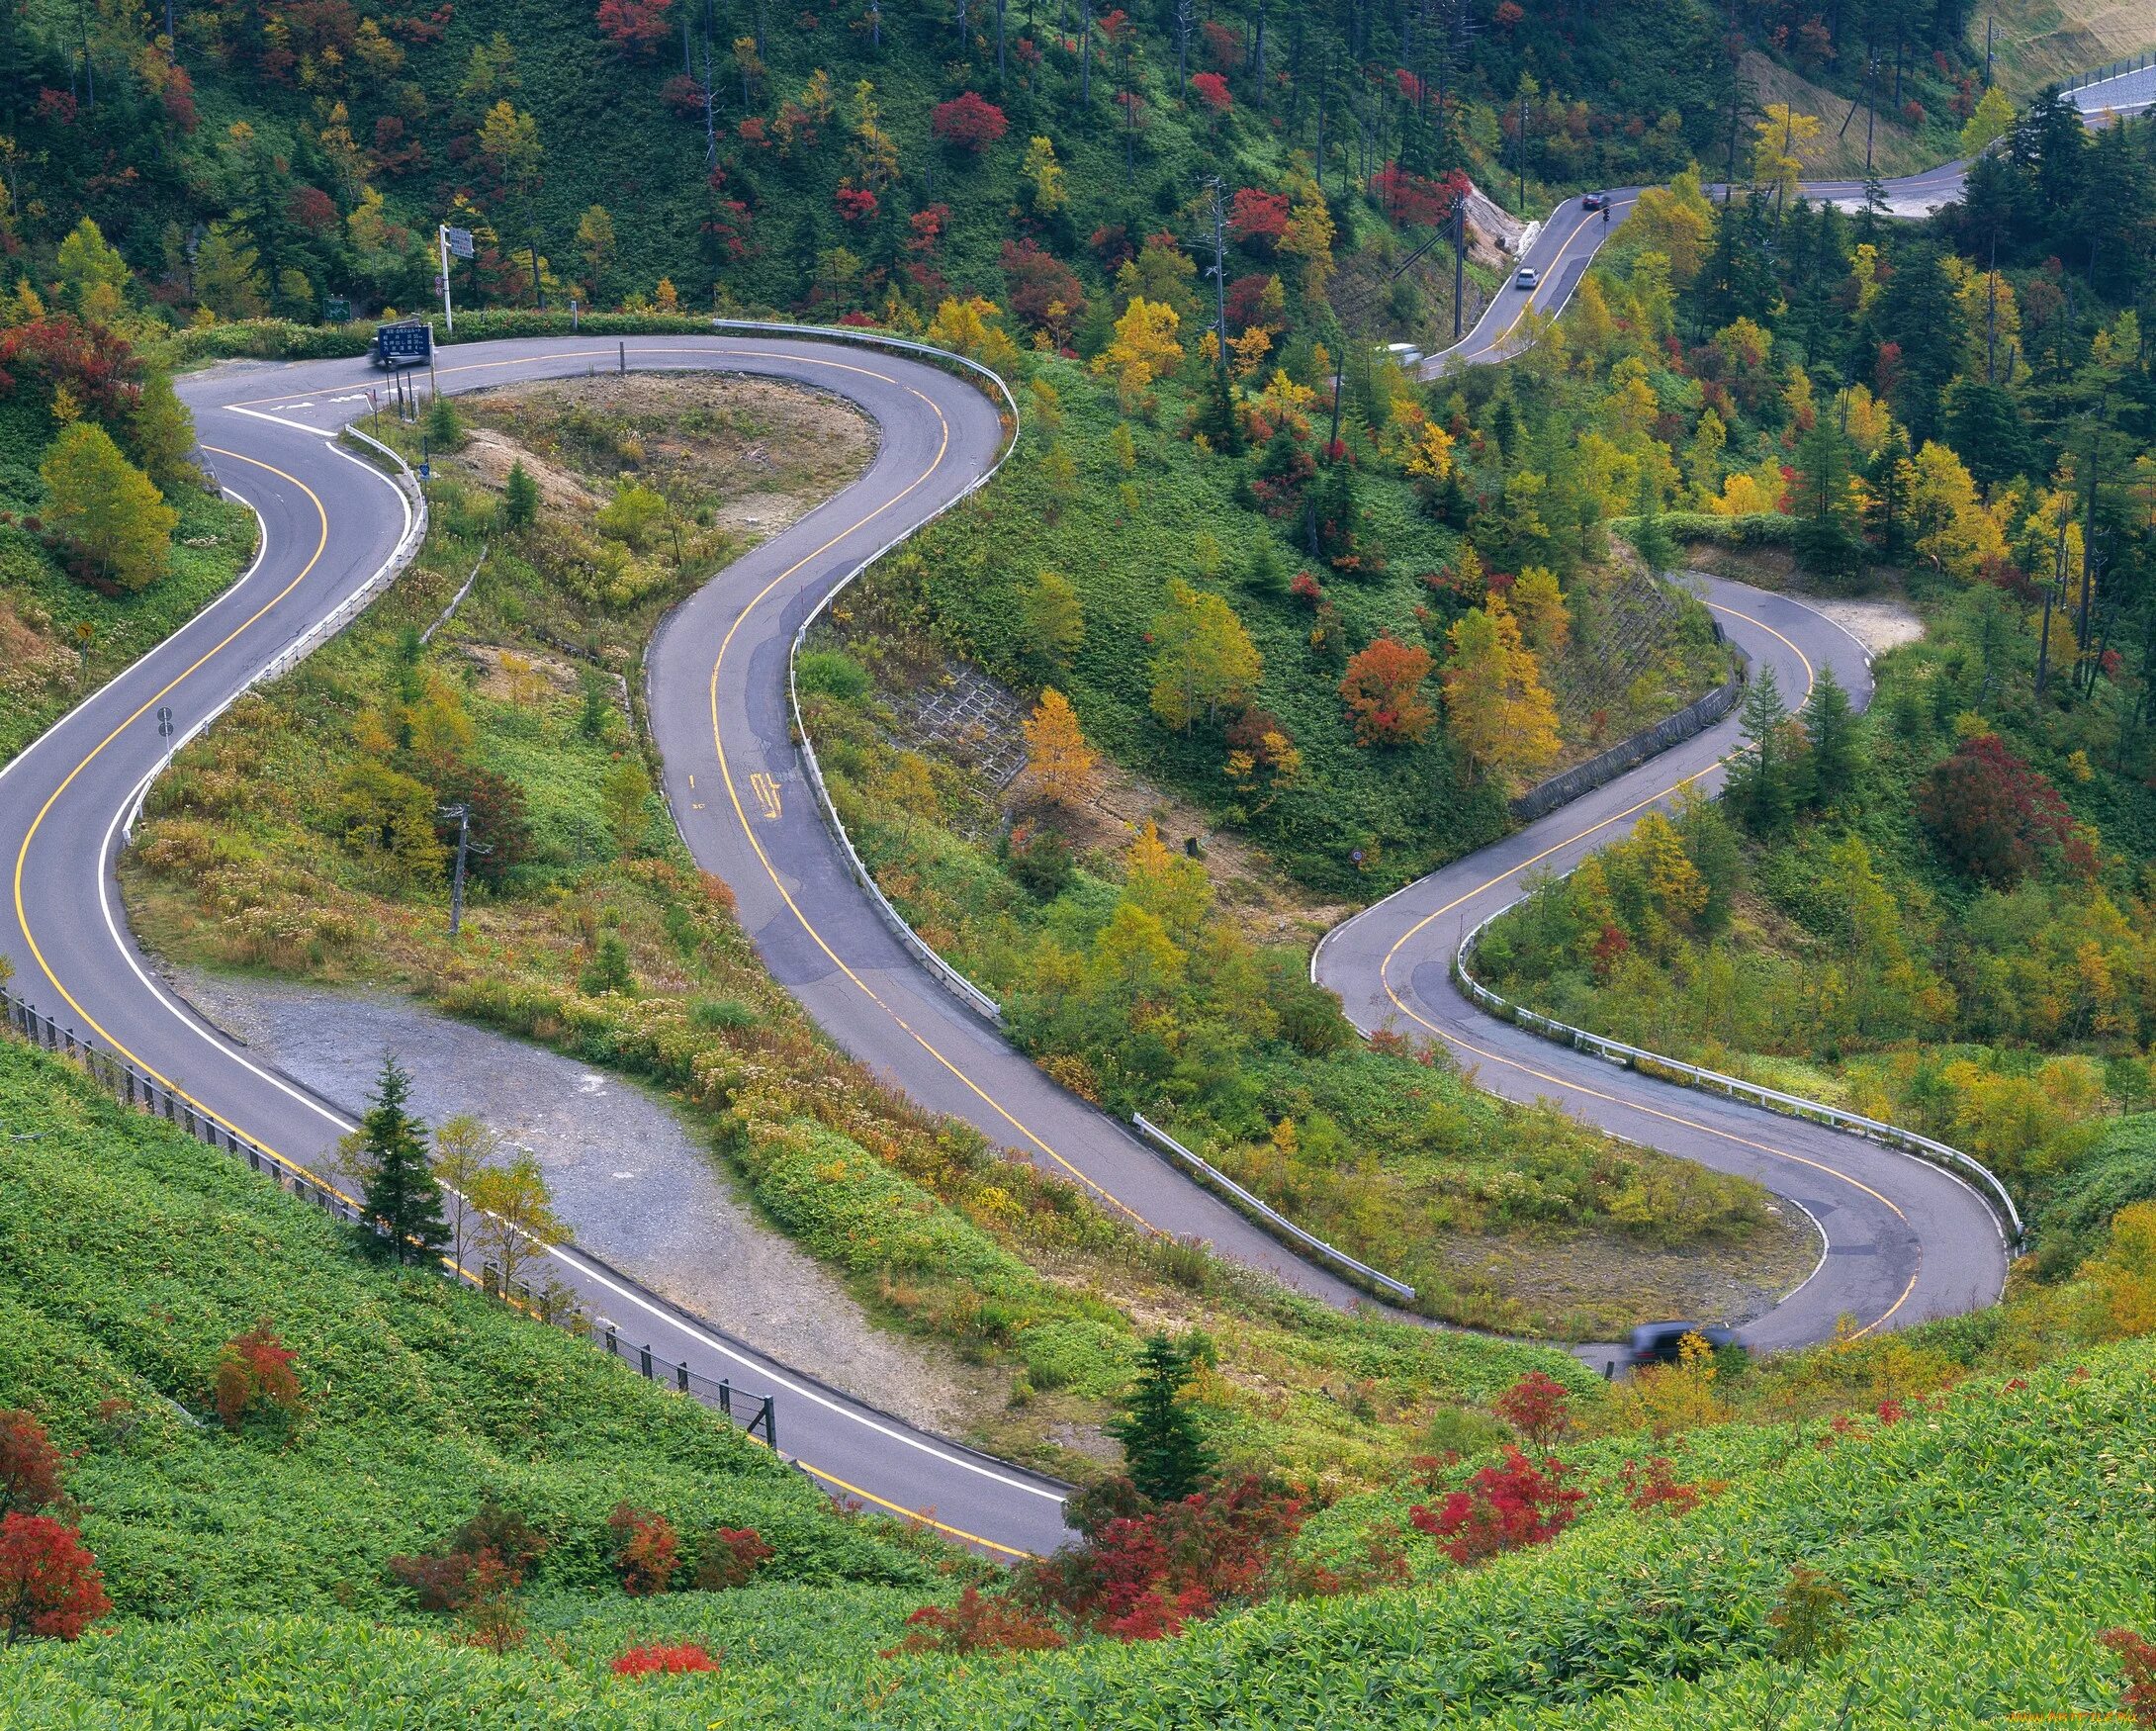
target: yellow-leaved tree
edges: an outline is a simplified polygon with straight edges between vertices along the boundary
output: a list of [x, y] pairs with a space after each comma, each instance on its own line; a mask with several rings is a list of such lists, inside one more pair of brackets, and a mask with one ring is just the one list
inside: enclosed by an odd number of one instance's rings
[[1093, 363], [1094, 372], [1115, 374], [1120, 398], [1126, 410], [1137, 404], [1155, 381], [1180, 364], [1184, 356], [1176, 335], [1181, 320], [1172, 307], [1134, 295], [1116, 323], [1114, 340]]
[[1510, 601], [1521, 622], [1527, 642], [1539, 656], [1548, 656], [1562, 652], [1570, 641], [1571, 617], [1555, 573], [1546, 567], [1530, 565], [1521, 570], [1512, 589]]
[[1202, 715], [1213, 720], [1223, 704], [1238, 704], [1246, 698], [1262, 672], [1262, 658], [1245, 629], [1221, 596], [1198, 591], [1182, 580], [1170, 580], [1168, 608], [1153, 621], [1151, 634], [1155, 650], [1152, 666], [1151, 709], [1163, 724], [1179, 732], [1187, 731]]
[[1969, 583], [2008, 556], [2005, 536], [1997, 516], [1986, 507], [1966, 467], [1950, 448], [1928, 439], [1915, 457], [1908, 508], [1918, 554], [1944, 575]]
[[1057, 689], [1044, 688], [1034, 709], [1021, 724], [1029, 752], [1028, 774], [1041, 796], [1066, 807], [1076, 807], [1089, 789], [1097, 757], [1086, 740], [1071, 704]]
[[145, 589], [169, 570], [172, 532], [178, 518], [146, 474], [132, 465], [104, 429], [95, 422], [77, 419], [63, 428], [45, 452], [40, 472], [46, 488], [45, 525], [68, 549], [87, 574], [134, 592]]
[[952, 350], [993, 368], [1014, 365], [1020, 355], [1015, 342], [1001, 327], [1002, 312], [994, 303], [976, 295], [964, 300], [948, 298], [942, 302], [928, 328], [927, 339], [931, 344]]
[[1517, 619], [1502, 596], [1492, 594], [1482, 607], [1470, 610], [1454, 623], [1449, 634], [1450, 655], [1442, 677], [1452, 737], [1474, 773], [1495, 776], [1515, 787], [1554, 758], [1560, 747], [1555, 702], [1542, 681], [1539, 663], [1523, 640]]
[[1755, 141], [1752, 165], [1752, 179], [1762, 190], [1771, 189], [1782, 203], [1795, 197], [1803, 166], [1799, 152], [1819, 137], [1823, 126], [1819, 117], [1795, 111], [1789, 104], [1767, 104], [1763, 118], [1755, 125]]

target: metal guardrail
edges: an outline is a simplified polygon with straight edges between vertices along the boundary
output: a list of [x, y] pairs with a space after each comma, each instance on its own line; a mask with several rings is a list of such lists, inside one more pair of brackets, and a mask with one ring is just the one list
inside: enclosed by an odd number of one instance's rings
[[[170, 1123], [191, 1139], [244, 1161], [250, 1169], [344, 1225], [380, 1232], [381, 1227], [366, 1219], [354, 1199], [325, 1179], [217, 1121], [177, 1090], [37, 1009], [6, 986], [0, 984], [0, 1031], [70, 1061], [124, 1105]], [[655, 1364], [648, 1344], [639, 1351], [620, 1346], [612, 1323], [599, 1334], [580, 1309], [552, 1312], [519, 1281], [520, 1297], [507, 1292], [490, 1263], [477, 1278], [445, 1257], [440, 1270], [445, 1278], [475, 1288], [632, 1363], [648, 1379], [696, 1399], [775, 1449], [775, 1396], [752, 1394], [677, 1365]]]
[[1482, 984], [1470, 971], [1474, 952], [1484, 930], [1518, 902], [1494, 910], [1468, 933], [1453, 957], [1451, 971], [1458, 988], [1482, 1009], [1540, 1036], [1620, 1064], [1654, 1078], [1725, 1094], [1739, 1102], [1859, 1136], [1904, 1151], [1963, 1177], [1998, 1215], [2009, 1252], [2020, 1249], [2026, 1230], [2010, 1193], [1996, 1174], [1966, 1152], [1892, 1124], [1868, 1118], [1603, 1037], [1518, 1005]]
[[685, 1360], [671, 1365], [656, 1359], [649, 1343], [634, 1349], [621, 1342], [615, 1325], [609, 1321], [602, 1332], [592, 1334], [593, 1342], [609, 1355], [631, 1364], [644, 1378], [695, 1399], [738, 1424], [753, 1438], [762, 1430], [762, 1440], [776, 1454], [775, 1425], [775, 1397], [753, 1395], [735, 1388], [729, 1379], [711, 1379], [691, 1370]]
[[1144, 1136], [1214, 1188], [1224, 1193], [1276, 1231], [1410, 1305], [1417, 1297], [1416, 1289], [1375, 1269], [1303, 1229], [1138, 1113], [1132, 1115], [1131, 1123]]
[[795, 632], [788, 651], [787, 685], [794, 730], [818, 809], [839, 847], [851, 872], [892, 934], [941, 984], [970, 1010], [1000, 1029], [1003, 1021], [999, 1002], [974, 984], [925, 942], [889, 901], [858, 855], [829, 793], [812, 740], [801, 712], [795, 669], [806, 636], [836, 598], [868, 568], [914, 534], [972, 496], [996, 476], [1016, 445], [1020, 427], [1019, 408], [1006, 382], [993, 370], [965, 356], [901, 338], [809, 326], [754, 324], [737, 320], [714, 320], [723, 326], [853, 342], [891, 349], [961, 367], [987, 381], [1001, 398], [1010, 417], [1011, 435], [988, 470], [926, 518], [895, 535], [857, 563], [817, 601]]
[[368, 579], [333, 609], [296, 634], [285, 646], [172, 739], [160, 764], [136, 790], [123, 825], [123, 835], [130, 842], [156, 774], [243, 695], [258, 684], [282, 677], [351, 621], [402, 573], [415, 555], [427, 528], [425, 501], [402, 456], [358, 428], [355, 422], [342, 430], [381, 453], [395, 466], [394, 483], [412, 501], [411, 520], [391, 555]]
[[2064, 87], [2068, 91], [2084, 89], [2156, 66], [2156, 52], [2145, 52], [2139, 55], [2109, 63], [2094, 71], [2077, 76]]

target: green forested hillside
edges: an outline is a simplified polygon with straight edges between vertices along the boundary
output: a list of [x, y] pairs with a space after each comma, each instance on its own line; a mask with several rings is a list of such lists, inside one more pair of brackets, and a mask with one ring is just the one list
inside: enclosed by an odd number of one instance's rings
[[[965, 1622], [979, 1637], [908, 1639], [920, 1604], [958, 1604], [971, 1565], [932, 1559], [882, 1525], [851, 1521], [736, 1433], [574, 1342], [426, 1277], [371, 1273], [348, 1260], [335, 1227], [172, 1130], [108, 1106], [51, 1061], [0, 1049], [0, 1122], [44, 1124], [0, 1175], [0, 1375], [66, 1448], [67, 1512], [96, 1554], [117, 1610], [95, 1635], [0, 1650], [0, 1716], [11, 1726], [461, 1726], [466, 1724], [1177, 1727], [1447, 1723], [1749, 1726], [1992, 1722], [2009, 1713], [2117, 1710], [2125, 1678], [2103, 1633], [2156, 1624], [2148, 1487], [2156, 1462], [2147, 1327], [2156, 1314], [2156, 1210], [2122, 1217], [2074, 1284], [2011, 1301], [2003, 1312], [1758, 1367], [1691, 1360], [1609, 1395], [1574, 1390], [1569, 1415], [1505, 1397], [1440, 1453], [1405, 1466], [1393, 1484], [1320, 1507], [1273, 1503], [1285, 1521], [1253, 1554], [1230, 1550], [1181, 1637], [1161, 1642], [1052, 1622]], [[503, 1621], [427, 1614], [384, 1568], [391, 1553], [439, 1543], [490, 1496], [549, 1541]], [[628, 1497], [692, 1532], [753, 1523], [776, 1551], [744, 1587], [624, 1594], [611, 1505]], [[1479, 1566], [1448, 1560], [1433, 1511], [1505, 1465], [1493, 1443], [1530, 1442], [1577, 1499], [1540, 1541], [1516, 1535]], [[268, 1323], [297, 1354], [301, 1405], [221, 1428], [208, 1396], [221, 1339]], [[628, 1648], [697, 1649], [700, 1675], [618, 1676]], [[1163, 1562], [1110, 1527], [1096, 1544], [1142, 1582]]]
[[[400, 11], [377, 0], [204, 0], [159, 14], [28, 0], [0, 21], [0, 132], [8, 136], [0, 252], [35, 259], [88, 215], [175, 314], [318, 316], [332, 294], [365, 309], [427, 302], [435, 222], [475, 227], [481, 255], [457, 274], [467, 299], [529, 303], [536, 248], [541, 288], [610, 304], [669, 279], [683, 301], [815, 311], [880, 310], [890, 293], [931, 305], [942, 283], [1002, 298], [1005, 241], [1038, 244], [1098, 293], [1123, 250], [1159, 228], [1191, 238], [1203, 179], [1278, 191], [1292, 150], [1308, 151], [1345, 238], [1383, 213], [1415, 227], [1419, 182], [1374, 186], [1385, 163], [1425, 181], [1464, 168], [1515, 201], [1520, 195], [1519, 112], [1526, 112], [1525, 204], [1539, 206], [1547, 188], [1656, 180], [1725, 147], [1734, 76], [1718, 9], [1689, 0], [1549, 9], [1468, 0], [1397, 10], [1339, 0], [1283, 14], [1241, 9], [852, 0], [797, 11], [712, 0], [484, 0]], [[1946, 142], [1966, 106], [1962, 4], [1882, 3], [1816, 21], [1791, 2], [1750, 9], [1743, 29], [1815, 77], [1856, 86], [1865, 44], [1896, 56], [1895, 95]], [[999, 111], [985, 132], [937, 123], [938, 107], [972, 93]], [[1029, 143], [1046, 138], [1063, 177], [1051, 187]]]

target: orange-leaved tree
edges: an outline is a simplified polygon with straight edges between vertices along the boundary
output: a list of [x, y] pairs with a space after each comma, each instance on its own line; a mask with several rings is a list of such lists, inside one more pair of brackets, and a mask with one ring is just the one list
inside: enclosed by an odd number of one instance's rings
[[1433, 665], [1429, 652], [1420, 646], [1403, 644], [1389, 635], [1382, 635], [1350, 660], [1339, 689], [1355, 728], [1358, 745], [1409, 745], [1421, 739], [1436, 721], [1436, 710], [1420, 696], [1421, 687]]
[[1516, 785], [1554, 759], [1560, 747], [1555, 702], [1542, 681], [1539, 664], [1522, 639], [1518, 622], [1502, 596], [1492, 593], [1482, 607], [1472, 609], [1455, 622], [1449, 634], [1451, 654], [1442, 676], [1453, 738], [1472, 769]]
[[1080, 803], [1089, 787], [1097, 757], [1088, 744], [1070, 702], [1057, 689], [1045, 687], [1034, 710], [1021, 723], [1029, 754], [1028, 773], [1035, 788], [1045, 798], [1070, 808]]

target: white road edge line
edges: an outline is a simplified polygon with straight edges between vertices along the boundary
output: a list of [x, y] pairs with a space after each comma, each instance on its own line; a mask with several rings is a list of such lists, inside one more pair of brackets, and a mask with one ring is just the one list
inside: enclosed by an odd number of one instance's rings
[[[810, 1402], [891, 1440], [993, 1482], [1061, 1504], [1063, 1496], [950, 1453], [923, 1439], [895, 1429], [804, 1384], [798, 1383], [622, 1285], [567, 1249], [542, 1243], [539, 1248], [580, 1274], [711, 1350], [745, 1367], [790, 1396]], [[103, 858], [110, 853], [113, 835], [135, 800], [162, 768], [161, 764], [130, 790], [108, 827], [99, 866], [100, 896], [106, 925], [122, 957], [157, 1002], [183, 1026], [241, 1067], [312, 1110], [345, 1134], [357, 1127], [251, 1061], [219, 1033], [184, 1013], [145, 973], [121, 936], [110, 898], [111, 875], [103, 870]], [[332, 444], [332, 450], [396, 491], [409, 528], [411, 507], [403, 491], [376, 467]], [[267, 526], [258, 509], [249, 503], [261, 527], [263, 549], [267, 547]], [[248, 688], [275, 660], [274, 655], [241, 689]], [[382, 567], [365, 581], [372, 584]]]

